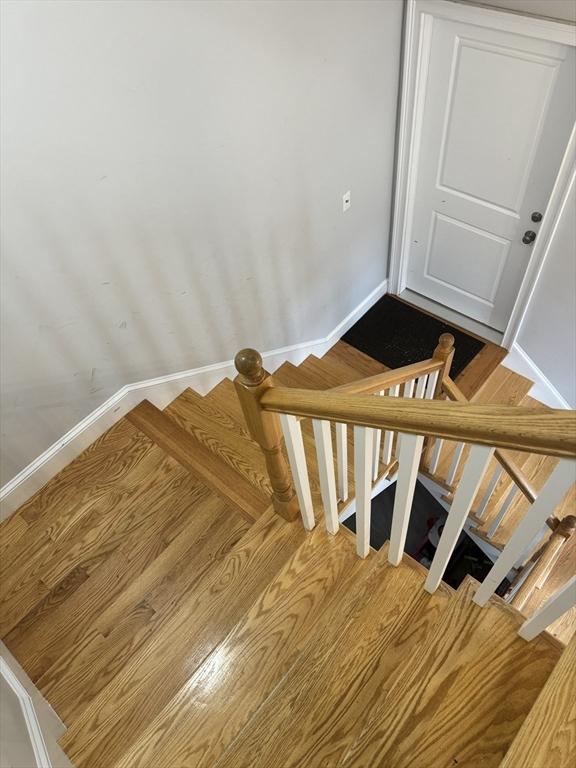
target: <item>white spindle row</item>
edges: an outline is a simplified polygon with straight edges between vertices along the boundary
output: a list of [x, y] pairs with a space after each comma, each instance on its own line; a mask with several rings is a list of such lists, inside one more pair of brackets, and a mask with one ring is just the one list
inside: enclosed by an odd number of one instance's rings
[[[558, 463], [548, 481], [504, 548], [494, 565], [474, 596], [476, 604], [484, 605], [511, 570], [523, 561], [547, 530], [545, 522], [563, 498], [576, 478], [574, 461], [563, 460]], [[439, 586], [494, 453], [494, 447], [472, 445], [469, 451], [439, 543], [425, 583], [427, 592], [434, 592]], [[335, 472], [330, 421], [312, 419], [326, 529], [335, 535], [339, 527], [337, 501], [348, 499], [348, 465], [347, 424], [335, 424], [337, 451], [337, 480]], [[405, 433], [397, 436], [398, 473], [388, 559], [394, 565], [398, 565], [403, 557], [424, 437]], [[354, 470], [356, 505], [357, 552], [362, 559], [369, 554], [370, 542], [372, 484], [377, 477], [380, 439], [380, 430], [354, 425]], [[315, 525], [314, 514], [301, 427], [297, 417], [281, 414], [281, 420], [290, 464], [305, 528], [310, 531]], [[528, 640], [535, 636], [576, 602], [576, 577], [522, 626], [519, 634]], [[404, 392], [422, 398], [434, 393], [435, 381], [431, 375], [406, 383]], [[497, 466], [493, 472], [476, 514], [482, 517], [502, 476], [502, 466]], [[487, 535], [493, 536], [514, 500], [518, 489], [514, 483], [503, 501]], [[385, 431], [382, 452], [385, 465], [391, 462], [394, 432]], [[449, 477], [449, 482], [453, 481], [463, 453], [463, 444], [458, 444]], [[399, 396], [399, 385], [377, 395]]]
[[494, 451], [490, 446], [474, 445], [471, 449], [452, 503], [440, 540], [425, 583], [425, 589], [430, 592], [434, 592], [439, 586], [453, 551], [464, 526], [480, 484]]
[[499, 464], [498, 464], [490, 480], [484, 495], [481, 500], [476, 511], [476, 517], [479, 519], [483, 519], [490, 500], [495, 489], [503, 473], [503, 467]]
[[574, 461], [561, 460], [556, 466], [550, 477], [538, 496], [516, 528], [494, 565], [475, 594], [474, 601], [480, 605], [484, 605], [513, 567], [523, 556], [527, 548], [540, 532], [547, 518], [562, 500], [575, 479]]
[[519, 491], [517, 487], [513, 482], [512, 485], [505, 497], [493, 521], [489, 527], [487, 533], [487, 538], [492, 539], [515, 499]]

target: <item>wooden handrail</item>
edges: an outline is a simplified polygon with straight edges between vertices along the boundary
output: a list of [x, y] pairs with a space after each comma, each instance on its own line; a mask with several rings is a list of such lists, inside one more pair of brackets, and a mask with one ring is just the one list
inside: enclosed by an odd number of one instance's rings
[[421, 435], [524, 451], [536, 452], [561, 457], [576, 457], [576, 411], [551, 409], [547, 411], [516, 406], [483, 405], [436, 400], [418, 400], [406, 398], [375, 397], [370, 395], [273, 387], [263, 392], [259, 405], [264, 411], [288, 414]]
[[[495, 457], [511, 478], [526, 498], [532, 503], [536, 500], [537, 493], [525, 476], [510, 454], [506, 451], [500, 450], [496, 450]], [[454, 402], [465, 403], [469, 402], [467, 398], [461, 391], [458, 386], [450, 377], [447, 376], [442, 379], [442, 389]]]
[[391, 370], [362, 379], [332, 388], [327, 391], [334, 392], [352, 394], [365, 394], [379, 392], [399, 384], [402, 384], [414, 379], [434, 372], [441, 369], [444, 365], [443, 361], [432, 358], [430, 359]]

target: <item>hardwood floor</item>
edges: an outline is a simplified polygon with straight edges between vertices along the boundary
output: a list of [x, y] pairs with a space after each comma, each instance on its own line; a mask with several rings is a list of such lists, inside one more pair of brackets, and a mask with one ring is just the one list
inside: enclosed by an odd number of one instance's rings
[[521, 766], [530, 766], [530, 768], [570, 768], [574, 766], [576, 751], [576, 637], [571, 642], [542, 689], [534, 705], [516, 736], [505, 758], [501, 764], [501, 768], [517, 768]]
[[[388, 564], [386, 547], [362, 561], [355, 554], [355, 539], [345, 528], [335, 537], [324, 532], [315, 449], [309, 422], [302, 426], [318, 527], [311, 533], [276, 516], [269, 505], [270, 487], [261, 453], [249, 434], [231, 381], [224, 380], [204, 397], [188, 389], [162, 412], [145, 400], [69, 465], [0, 526], [1, 566], [0, 594], [2, 639], [69, 728], [60, 741], [77, 768], [218, 768], [387, 765], [391, 768], [496, 767], [547, 683], [560, 655], [560, 646], [545, 638], [527, 644], [515, 635], [520, 617], [495, 600], [482, 609], [470, 602], [471, 582], [456, 593], [444, 586], [432, 596], [423, 590], [425, 570], [406, 556], [397, 568]], [[384, 366], [340, 341], [321, 360], [311, 355], [298, 367], [285, 363], [273, 376], [279, 384], [307, 388], [329, 388], [386, 370]], [[524, 398], [527, 384], [503, 369], [486, 375], [496, 356], [463, 373], [478, 398]], [[349, 429], [350, 492], [353, 497], [353, 439]]]

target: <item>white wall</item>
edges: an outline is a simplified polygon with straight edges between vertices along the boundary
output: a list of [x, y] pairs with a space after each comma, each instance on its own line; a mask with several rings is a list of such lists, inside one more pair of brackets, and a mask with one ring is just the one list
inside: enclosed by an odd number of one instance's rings
[[546, 17], [558, 20], [576, 23], [576, 4], [575, 0], [457, 0], [461, 2], [465, 2], [477, 5], [483, 5], [516, 12], [526, 14]]
[[517, 343], [570, 405], [576, 409], [576, 190], [573, 176], [554, 236], [530, 301], [517, 338]]
[[[2, 3], [3, 180], [3, 252], [2, 481], [6, 481], [123, 384], [228, 359], [245, 344], [266, 350], [324, 336], [386, 276], [402, 12], [402, 0], [309, 2], [180, 2], [172, 0], [93, 0], [89, 2], [9, 0]], [[352, 189], [352, 209], [342, 214], [342, 193]]]

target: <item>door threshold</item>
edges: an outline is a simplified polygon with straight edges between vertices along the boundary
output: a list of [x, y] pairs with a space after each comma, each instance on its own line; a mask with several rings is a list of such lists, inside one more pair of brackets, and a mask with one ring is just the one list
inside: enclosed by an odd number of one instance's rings
[[485, 341], [489, 341], [493, 343], [502, 346], [503, 333], [489, 327], [460, 313], [427, 298], [409, 289], [406, 289], [397, 297], [436, 317], [446, 321], [448, 323]]

